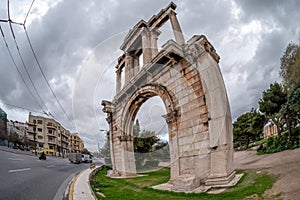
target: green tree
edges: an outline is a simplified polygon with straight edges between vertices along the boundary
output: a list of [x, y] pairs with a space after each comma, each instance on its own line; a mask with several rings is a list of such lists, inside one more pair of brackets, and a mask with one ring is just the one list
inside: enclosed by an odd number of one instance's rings
[[99, 154], [102, 158], [108, 158], [109, 160], [110, 156], [110, 141], [109, 132], [107, 132], [107, 139], [105, 144], [101, 149], [100, 147]]
[[133, 127], [133, 133], [134, 137], [138, 137], [140, 133], [140, 127], [138, 119], [137, 118], [136, 122]]
[[3, 140], [7, 140], [8, 139], [7, 132], [5, 125], [6, 122], [1, 120], [0, 118], [0, 141]]
[[289, 107], [291, 111], [290, 114], [293, 118], [293, 122], [292, 122], [293, 127], [296, 127], [300, 122], [300, 85], [298, 85], [298, 86], [294, 88], [290, 94], [288, 95], [288, 99], [287, 104]]
[[280, 75], [282, 76], [284, 84], [288, 89], [291, 89], [295, 87], [300, 84], [300, 44], [290, 43], [286, 48], [285, 52], [281, 58]]
[[91, 152], [86, 148], [84, 148], [81, 153], [84, 154], [92, 155], [91, 154]]
[[277, 126], [279, 130], [279, 134], [282, 130], [283, 124], [283, 119], [281, 113], [279, 112], [287, 101], [287, 94], [282, 85], [276, 82], [272, 84], [270, 84], [270, 88], [266, 91], [263, 92], [262, 97], [259, 101], [259, 110], [263, 113], [274, 122]]
[[300, 85], [296, 86], [298, 87], [293, 88], [291, 92], [289, 94], [287, 99], [287, 103], [285, 104], [281, 110], [281, 112], [284, 117], [286, 125], [288, 132], [289, 137], [291, 140], [292, 129], [296, 127], [300, 122]]
[[[140, 127], [139, 122], [137, 119], [135, 124], [133, 128], [134, 142], [134, 148], [136, 164], [137, 169], [147, 168], [157, 166], [158, 162], [162, 159], [167, 160], [169, 156], [169, 153], [168, 143], [163, 141], [156, 135], [154, 131], [145, 130], [141, 131], [140, 132]], [[164, 153], [168, 153], [166, 156], [162, 155]]]
[[154, 150], [153, 146], [158, 142], [161, 140], [156, 136], [156, 135], [154, 131], [144, 130], [139, 134], [139, 136], [134, 138], [134, 148], [135, 152], [142, 153], [148, 153], [153, 151]]
[[239, 146], [244, 146], [245, 144], [247, 148], [249, 144], [249, 143], [260, 139], [260, 134], [262, 133], [264, 124], [265, 122], [265, 116], [261, 114], [257, 111], [254, 109], [250, 110], [252, 111], [243, 114], [239, 116], [235, 122], [233, 124], [233, 130], [234, 142], [235, 144], [239, 144]]

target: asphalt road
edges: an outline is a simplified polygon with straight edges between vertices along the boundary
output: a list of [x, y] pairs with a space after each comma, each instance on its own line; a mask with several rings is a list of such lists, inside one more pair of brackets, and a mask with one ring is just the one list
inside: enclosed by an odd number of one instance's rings
[[65, 191], [69, 183], [76, 174], [82, 170], [88, 168], [90, 164], [72, 164], [66, 159], [47, 157], [47, 160], [39, 160], [38, 157], [26, 155], [17, 154], [0, 150], [0, 200], [7, 200], [5, 199], [14, 200], [44, 200], [63, 199]]

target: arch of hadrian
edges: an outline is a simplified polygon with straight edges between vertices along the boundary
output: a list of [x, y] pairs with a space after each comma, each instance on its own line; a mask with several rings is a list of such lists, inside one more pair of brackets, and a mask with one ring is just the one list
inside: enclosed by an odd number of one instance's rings
[[[133, 142], [133, 123], [140, 106], [148, 99], [154, 96], [159, 96], [164, 103], [167, 113], [164, 117], [168, 125], [171, 163], [171, 171], [169, 183], [172, 187], [183, 190], [190, 191], [202, 185], [227, 185], [235, 176], [233, 161], [232, 126], [231, 115], [226, 90], [218, 63], [220, 58], [212, 45], [203, 35], [195, 35], [186, 42], [182, 33], [175, 11], [176, 6], [173, 2], [147, 21], [141, 20], [129, 32], [125, 38], [121, 48], [125, 53], [119, 57], [116, 69], [116, 95], [112, 102], [102, 100], [103, 110], [107, 115], [107, 120], [110, 126], [110, 134], [111, 156], [113, 168], [108, 175], [115, 177], [119, 176], [123, 177], [136, 176]], [[157, 46], [157, 40], [160, 33], [160, 28], [169, 19], [176, 39], [165, 43], [159, 52]], [[125, 84], [121, 87], [121, 73], [125, 73]], [[139, 56], [143, 56], [143, 66], [139, 66]]]

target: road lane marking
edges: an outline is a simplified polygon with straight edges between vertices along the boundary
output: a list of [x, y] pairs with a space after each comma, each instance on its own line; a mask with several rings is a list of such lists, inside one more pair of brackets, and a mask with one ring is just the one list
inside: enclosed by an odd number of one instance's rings
[[55, 167], [55, 165], [50, 165], [48, 166], [46, 167], [48, 168]]
[[9, 160], [22, 161], [25, 159], [13, 158], [8, 158]]
[[20, 169], [10, 170], [8, 171], [9, 173], [16, 172], [24, 171], [31, 170], [31, 168], [22, 168], [24, 169]]

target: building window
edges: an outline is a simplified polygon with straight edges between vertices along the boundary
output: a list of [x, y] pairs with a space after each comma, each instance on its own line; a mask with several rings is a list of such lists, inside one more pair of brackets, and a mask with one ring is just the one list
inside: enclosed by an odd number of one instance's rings
[[36, 124], [36, 120], [34, 118], [33, 123]]
[[38, 124], [42, 124], [42, 120], [38, 120], [38, 122], [37, 120]]
[[48, 142], [53, 143], [55, 143], [55, 139], [48, 139]]
[[51, 134], [53, 134], [53, 131], [50, 129], [48, 129], [48, 133]]
[[53, 151], [54, 147], [50, 145], [49, 148], [50, 149], [52, 149]]
[[42, 132], [42, 128], [40, 128], [36, 129], [40, 132]]
[[38, 136], [38, 139], [43, 139], [43, 137], [42, 136]]

